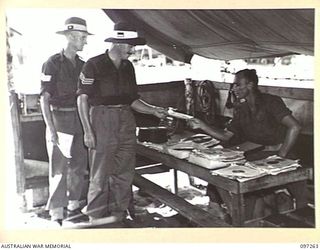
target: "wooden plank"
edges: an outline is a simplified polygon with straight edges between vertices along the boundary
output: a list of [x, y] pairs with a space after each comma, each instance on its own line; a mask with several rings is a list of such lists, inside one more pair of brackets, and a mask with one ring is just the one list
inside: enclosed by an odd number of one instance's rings
[[230, 179], [215, 175], [211, 175], [209, 170], [200, 166], [190, 163], [186, 160], [182, 160], [168, 154], [162, 153], [153, 149], [144, 146], [140, 144], [137, 144], [137, 153], [144, 156], [156, 161], [161, 162], [165, 165], [170, 167], [174, 169], [182, 171], [188, 174], [199, 178], [212, 184], [217, 186], [222, 189], [227, 190], [233, 193], [239, 193], [239, 182]]
[[135, 172], [139, 174], [154, 174], [166, 172], [170, 171], [170, 169], [166, 166], [160, 163], [157, 163], [159, 164], [148, 165], [144, 167], [140, 167], [135, 169]]
[[[259, 90], [263, 93], [267, 93], [279, 96], [285, 98], [295, 99], [300, 100], [306, 100], [313, 101], [314, 99], [314, 90], [312, 89], [294, 88], [290, 87], [286, 87], [266, 86], [259, 86]], [[219, 90], [229, 90], [229, 88], [231, 83], [221, 82], [217, 82], [213, 82], [215, 88]]]
[[[260, 92], [267, 93], [277, 95], [282, 97], [287, 98], [302, 100], [307, 100], [314, 101], [314, 90], [312, 89], [297, 88], [289, 87], [267, 86], [263, 86], [259, 85]], [[138, 87], [140, 92], [158, 91], [163, 90], [167, 90], [168, 88], [173, 89], [184, 91], [184, 81], [174, 81], [172, 82], [168, 82], [149, 84], [139, 85]], [[216, 89], [221, 90], [229, 90], [230, 85], [231, 83], [226, 82], [222, 82], [212, 81]], [[279, 85], [281, 86], [281, 82]]]
[[148, 92], [155, 92], [164, 90], [168, 90], [168, 89], [177, 91], [179, 89], [181, 90], [181, 94], [184, 95], [184, 82], [182, 81], [173, 81], [169, 82], [157, 83], [148, 84], [138, 85], [138, 89], [139, 93]]
[[33, 189], [37, 188], [48, 187], [49, 185], [49, 183], [48, 176], [37, 176], [35, 177], [27, 178], [26, 181], [25, 185], [25, 189]]
[[138, 87], [139, 93], [143, 99], [144, 100], [153, 104], [156, 105], [167, 107], [169, 106], [173, 107], [177, 107], [179, 100], [183, 100], [181, 99], [184, 98], [184, 83], [185, 82], [182, 81], [178, 82], [172, 82], [157, 84], [153, 84], [139, 85]]
[[279, 96], [283, 98], [287, 98], [301, 100], [306, 100], [313, 101], [314, 99], [314, 93], [313, 89], [292, 88], [285, 87], [263, 86], [259, 86], [259, 88], [263, 93], [267, 93]]
[[304, 222], [305, 221], [298, 220], [294, 218], [287, 216], [284, 214], [273, 214], [275, 215], [271, 215], [263, 219], [263, 220], [268, 222], [269, 223], [273, 224], [277, 227], [286, 228], [309, 228], [314, 227], [309, 224]]
[[28, 211], [29, 210], [36, 207], [41, 206], [46, 204], [49, 196], [49, 189], [48, 185], [43, 187], [28, 189], [26, 189], [25, 194], [25, 198], [27, 206]]
[[258, 190], [284, 185], [295, 182], [309, 179], [312, 169], [308, 168], [299, 168], [299, 169], [292, 171], [281, 173], [277, 175], [269, 175], [239, 183], [239, 192], [242, 193], [252, 192]]
[[191, 221], [203, 227], [230, 227], [230, 225], [226, 223], [219, 218], [214, 216], [208, 212], [189, 203], [182, 198], [157, 185], [143, 177], [137, 174], [135, 174], [134, 180], [133, 184], [141, 189], [145, 192], [177, 211], [183, 216], [187, 218]]
[[22, 133], [20, 119], [18, 104], [18, 97], [16, 93], [12, 92], [10, 92], [10, 97], [9, 95], [10, 100], [11, 112], [11, 119], [13, 131], [14, 149], [14, 154], [15, 172], [16, 184], [15, 182], [16, 190], [18, 195], [22, 195], [24, 193], [25, 189], [25, 178], [24, 153], [23, 148]]
[[27, 159], [24, 160], [25, 170], [25, 177], [26, 179], [37, 176], [48, 176], [49, 174], [49, 163], [45, 161], [42, 161]]
[[305, 207], [288, 213], [286, 215], [291, 218], [301, 221], [304, 223], [305, 223], [311, 227], [315, 227], [315, 209], [308, 206]]
[[21, 122], [28, 122], [39, 121], [43, 121], [43, 118], [42, 113], [33, 113], [31, 114], [27, 114], [21, 115]]

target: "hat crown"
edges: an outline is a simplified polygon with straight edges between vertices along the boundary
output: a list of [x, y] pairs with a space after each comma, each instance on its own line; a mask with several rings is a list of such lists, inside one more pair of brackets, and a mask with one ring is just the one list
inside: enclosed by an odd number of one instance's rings
[[65, 21], [65, 25], [75, 24], [87, 26], [86, 23], [87, 22], [83, 19], [78, 17], [71, 17], [69, 18]]
[[72, 31], [79, 31], [84, 32], [88, 35], [93, 35], [87, 31], [87, 25], [85, 20], [81, 18], [77, 17], [71, 17], [67, 19], [64, 24], [64, 30], [57, 31], [56, 33], [59, 34], [65, 35], [67, 32]]
[[132, 31], [136, 32], [136, 29], [130, 24], [126, 22], [119, 22], [114, 25], [114, 30], [117, 31]]
[[136, 29], [131, 23], [121, 21], [114, 24], [114, 30], [109, 38], [105, 39], [106, 42], [119, 43], [123, 43], [133, 45], [133, 46], [138, 45], [142, 45], [146, 44], [146, 40], [144, 38], [140, 37]]

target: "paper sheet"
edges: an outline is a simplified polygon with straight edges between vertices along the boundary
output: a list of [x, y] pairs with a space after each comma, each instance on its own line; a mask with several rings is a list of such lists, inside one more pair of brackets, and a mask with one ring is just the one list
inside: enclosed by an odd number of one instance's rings
[[183, 113], [177, 112], [170, 108], [168, 110], [168, 114], [173, 117], [180, 119], [188, 120], [194, 118], [194, 117]]
[[57, 132], [59, 140], [59, 142], [58, 146], [63, 155], [67, 158], [72, 158], [71, 154], [71, 150], [73, 139], [74, 136], [70, 134], [59, 132]]

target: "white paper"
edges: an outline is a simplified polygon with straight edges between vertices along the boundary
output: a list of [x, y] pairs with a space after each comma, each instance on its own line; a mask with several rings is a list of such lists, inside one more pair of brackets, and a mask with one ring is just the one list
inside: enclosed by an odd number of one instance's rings
[[194, 118], [194, 117], [183, 113], [177, 112], [170, 108], [168, 110], [168, 114], [173, 117], [180, 119], [188, 120]]
[[57, 132], [59, 140], [59, 142], [58, 146], [63, 155], [67, 158], [72, 158], [71, 154], [71, 150], [73, 139], [73, 135], [65, 133], [59, 132]]

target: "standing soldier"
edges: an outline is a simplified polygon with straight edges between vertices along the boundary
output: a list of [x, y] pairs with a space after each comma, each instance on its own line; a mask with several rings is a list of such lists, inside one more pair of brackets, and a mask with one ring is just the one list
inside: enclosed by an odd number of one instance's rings
[[[71, 17], [65, 21], [65, 29], [56, 33], [65, 36], [67, 41], [66, 47], [60, 52], [50, 57], [43, 65], [41, 79], [41, 95], [40, 99], [42, 112], [46, 126], [46, 134], [47, 148], [49, 159], [49, 198], [46, 207], [51, 216], [51, 220], [57, 222], [61, 225], [64, 218], [64, 208], [67, 207], [67, 219], [77, 218], [81, 214], [79, 201], [84, 187], [84, 177], [87, 171], [87, 152], [83, 142], [83, 132], [76, 106], [76, 99], [77, 81], [84, 63], [77, 54], [78, 51], [82, 51], [85, 44], [87, 44], [87, 36], [91, 35], [87, 30], [86, 21], [77, 17]], [[72, 140], [68, 152], [64, 152], [63, 147], [67, 146], [64, 139], [67, 135]]]
[[153, 115], [159, 118], [164, 118], [168, 112], [163, 108], [150, 105], [141, 100], [138, 94], [134, 68], [128, 58], [133, 52], [133, 46], [145, 44], [145, 40], [139, 36], [135, 29], [128, 23], [120, 22], [115, 25], [113, 35], [104, 41], [112, 43], [111, 48], [104, 53], [90, 59], [86, 62], [80, 75], [78, 94], [78, 108], [84, 131], [84, 143], [89, 148], [90, 162], [90, 179], [88, 195], [88, 203], [83, 211], [88, 215], [91, 221], [106, 217], [113, 216], [120, 220], [125, 218], [131, 197], [131, 186], [133, 181], [135, 164], [136, 124], [132, 110]]

